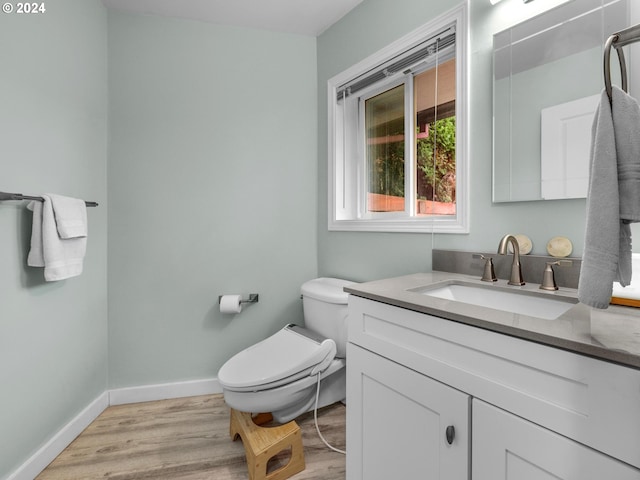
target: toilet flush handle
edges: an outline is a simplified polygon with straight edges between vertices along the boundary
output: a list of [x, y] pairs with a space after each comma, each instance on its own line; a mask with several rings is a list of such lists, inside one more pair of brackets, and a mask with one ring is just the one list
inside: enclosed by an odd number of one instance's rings
[[326, 350], [326, 354], [323, 360], [322, 360], [314, 367], [310, 373], [310, 377], [316, 375], [322, 372], [327, 368], [328, 368], [333, 359], [334, 359], [337, 352], [337, 348], [334, 340], [330, 339], [326, 339], [321, 342], [321, 347]]

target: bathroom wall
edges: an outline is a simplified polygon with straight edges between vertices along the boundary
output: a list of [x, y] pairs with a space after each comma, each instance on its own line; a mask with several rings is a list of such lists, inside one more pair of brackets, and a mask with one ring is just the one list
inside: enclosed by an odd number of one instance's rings
[[107, 13], [99, 0], [57, 0], [46, 4], [46, 12], [28, 15], [0, 14], [0, 176], [0, 190], [34, 195], [51, 192], [97, 201], [101, 205], [88, 211], [89, 235], [83, 275], [63, 281], [44, 283], [43, 269], [26, 266], [31, 230], [31, 214], [25, 207], [27, 202], [1, 202], [0, 208], [0, 478], [5, 478], [107, 388], [107, 200], [106, 177], [107, 113]]
[[[276, 331], [287, 323], [301, 321], [300, 285], [317, 274], [317, 183], [316, 38], [112, 11], [109, 15], [109, 86], [110, 108], [109, 181], [109, 379], [112, 388], [216, 377], [219, 367], [236, 352]], [[235, 317], [218, 312], [218, 295], [227, 293], [259, 293], [260, 301]]]
[[469, 9], [471, 34], [469, 44], [470, 125], [469, 152], [471, 200], [470, 233], [465, 235], [331, 232], [327, 231], [327, 127], [326, 82], [330, 78], [442, 13], [459, 4], [459, 0], [399, 0], [392, 2], [381, 0], [366, 0], [318, 38], [318, 156], [319, 172], [318, 260], [320, 275], [348, 276], [361, 281], [431, 269], [431, 248], [489, 251], [495, 250], [501, 237], [507, 232], [528, 234], [534, 244], [534, 253], [544, 254], [548, 238], [558, 235], [568, 236], [574, 243], [574, 254], [580, 255], [583, 247], [585, 200], [575, 200], [491, 204], [492, 120], [492, 32], [491, 6], [488, 0], [470, 0]]
[[[550, 238], [561, 235], [569, 238], [573, 244], [573, 256], [581, 256], [584, 242], [585, 199], [491, 204], [492, 128], [492, 47], [493, 33], [506, 28], [504, 14], [500, 9], [507, 8], [509, 17], [515, 24], [514, 8], [525, 18], [526, 9], [537, 3], [523, 4], [514, 1], [493, 6], [487, 1], [470, 1], [470, 86], [471, 126], [470, 130], [471, 202], [471, 227], [469, 236], [440, 235], [434, 239], [435, 248], [490, 251], [496, 250], [500, 238], [506, 233], [525, 234], [533, 240], [533, 254], [546, 255], [546, 244]], [[538, 11], [545, 6], [541, 4], [536, 7]]]
[[[47, 13], [34, 15], [0, 14], [0, 66], [0, 190], [37, 194], [51, 191], [98, 201], [101, 206], [89, 210], [89, 246], [83, 276], [61, 282], [44, 283], [41, 270], [25, 267], [32, 219], [23, 202], [1, 202], [0, 215], [0, 479], [4, 478], [105, 389], [215, 377], [221, 364], [235, 352], [302, 317], [299, 284], [319, 274], [364, 280], [430, 269], [432, 247], [493, 251], [504, 232], [527, 233], [539, 250], [551, 235], [569, 235], [580, 254], [584, 224], [584, 200], [491, 204], [491, 14], [488, 0], [471, 0], [470, 76], [471, 136], [471, 234], [449, 235], [327, 232], [327, 135], [326, 80], [457, 4], [459, 0], [367, 0], [317, 39], [182, 20], [105, 11], [99, 0], [58, 0], [46, 3]], [[218, 294], [259, 292], [261, 301], [234, 317], [218, 313]]]

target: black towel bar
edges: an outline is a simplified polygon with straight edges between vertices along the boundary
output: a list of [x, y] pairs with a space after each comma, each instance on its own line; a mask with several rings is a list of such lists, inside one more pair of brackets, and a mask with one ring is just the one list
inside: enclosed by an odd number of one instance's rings
[[[15, 200], [29, 200], [44, 201], [43, 197], [37, 196], [31, 196], [25, 195], [18, 193], [14, 193], [0, 192], [0, 201]], [[98, 206], [98, 202], [89, 201], [85, 201], [86, 207], [94, 207]]]

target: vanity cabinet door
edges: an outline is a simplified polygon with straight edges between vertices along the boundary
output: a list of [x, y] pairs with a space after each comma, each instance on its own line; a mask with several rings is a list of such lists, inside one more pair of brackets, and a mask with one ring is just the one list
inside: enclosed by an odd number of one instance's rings
[[472, 469], [472, 480], [601, 480], [605, 479], [626, 480], [640, 480], [640, 470], [606, 455], [479, 400], [474, 398], [472, 412], [472, 428], [473, 432], [472, 447], [473, 456]]
[[347, 480], [388, 480], [392, 479], [431, 480], [469, 480], [469, 426], [470, 396], [357, 346], [349, 343], [347, 358]]

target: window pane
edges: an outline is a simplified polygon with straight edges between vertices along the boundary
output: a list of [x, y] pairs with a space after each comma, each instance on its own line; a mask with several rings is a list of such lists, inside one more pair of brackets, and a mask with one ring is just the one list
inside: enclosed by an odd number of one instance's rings
[[416, 122], [416, 214], [421, 215], [456, 215], [456, 150], [456, 125], [455, 108], [456, 92], [455, 59], [452, 59], [414, 77]]
[[404, 85], [400, 85], [365, 101], [365, 122], [367, 161], [367, 212], [380, 212], [405, 211], [404, 199], [405, 195], [405, 156]]

